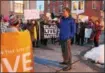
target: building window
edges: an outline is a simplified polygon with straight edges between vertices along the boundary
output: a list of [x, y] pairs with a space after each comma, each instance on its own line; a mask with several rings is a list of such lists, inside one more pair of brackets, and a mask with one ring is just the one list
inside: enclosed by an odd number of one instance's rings
[[61, 4], [59, 8], [59, 12], [62, 13], [63, 11], [63, 5]]
[[10, 1], [10, 11], [13, 11], [13, 1]]
[[96, 9], [96, 1], [92, 1], [92, 9]]
[[79, 14], [84, 13], [85, 9], [85, 1], [72, 1], [71, 8], [71, 13]]
[[14, 1], [14, 12], [17, 13], [23, 13], [23, 1]]
[[25, 5], [27, 5], [27, 9], [29, 9], [29, 0], [27, 0], [27, 4]]
[[102, 10], [104, 10], [105, 12], [105, 4], [103, 0], [102, 6]]
[[73, 2], [73, 6], [72, 4], [73, 10], [77, 10], [78, 8], [78, 2]]
[[79, 5], [78, 8], [79, 10], [83, 10], [84, 5], [83, 7], [84, 4], [83, 1], [79, 1]]
[[50, 4], [50, 0], [48, 0], [48, 4]]

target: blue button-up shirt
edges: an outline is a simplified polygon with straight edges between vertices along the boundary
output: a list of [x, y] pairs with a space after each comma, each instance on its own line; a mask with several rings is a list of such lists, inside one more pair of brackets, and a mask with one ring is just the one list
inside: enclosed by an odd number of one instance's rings
[[60, 29], [60, 35], [59, 33], [60, 37], [60, 40], [66, 40], [70, 38], [73, 38], [76, 32], [76, 25], [74, 19], [70, 17], [66, 18], [62, 17], [60, 21], [59, 27]]

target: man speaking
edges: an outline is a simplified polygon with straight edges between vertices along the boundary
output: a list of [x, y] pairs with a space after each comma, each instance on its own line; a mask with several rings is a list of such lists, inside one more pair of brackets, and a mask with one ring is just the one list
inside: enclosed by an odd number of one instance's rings
[[59, 23], [58, 26], [60, 30], [60, 42], [62, 50], [63, 59], [64, 61], [59, 64], [64, 64], [68, 66], [66, 67], [64, 67], [63, 70], [66, 71], [71, 69], [71, 39], [74, 37], [76, 29], [75, 20], [71, 17], [70, 16], [70, 9], [68, 8], [64, 8], [63, 11], [63, 17], [61, 18]]

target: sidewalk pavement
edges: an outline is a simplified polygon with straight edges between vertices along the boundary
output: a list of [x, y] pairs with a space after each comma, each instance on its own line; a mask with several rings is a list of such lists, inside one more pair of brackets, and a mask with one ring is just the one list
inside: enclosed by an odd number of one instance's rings
[[[62, 56], [60, 45], [56, 44], [48, 44], [48, 46], [46, 47], [42, 46], [39, 48], [34, 48], [34, 60], [35, 72], [54, 72], [58, 73], [59, 72], [63, 72], [62, 69], [64, 67], [66, 67], [58, 63], [63, 61]], [[71, 47], [72, 53], [72, 60], [73, 66], [72, 64], [72, 69], [67, 72], [104, 72], [104, 67], [101, 65], [91, 63], [89, 60], [84, 60], [83, 57], [84, 53], [90, 49], [90, 47], [86, 46], [71, 45], [73, 46]]]

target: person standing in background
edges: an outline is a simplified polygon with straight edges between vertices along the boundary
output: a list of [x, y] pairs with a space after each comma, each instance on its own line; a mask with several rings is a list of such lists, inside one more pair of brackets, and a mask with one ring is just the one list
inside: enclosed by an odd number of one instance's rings
[[70, 17], [70, 9], [68, 8], [64, 8], [63, 11], [63, 17], [61, 18], [59, 23], [58, 26], [60, 30], [60, 42], [62, 50], [63, 62], [59, 63], [62, 64], [66, 64], [67, 66], [68, 67], [64, 67], [63, 70], [66, 71], [71, 69], [72, 60], [71, 55], [71, 40], [74, 36], [76, 31], [75, 27], [76, 28], [75, 24], [75, 20], [74, 19]]
[[19, 32], [19, 25], [20, 27], [19, 21], [15, 15], [14, 17], [12, 17], [9, 21], [9, 25], [6, 31], [7, 32]]
[[91, 40], [95, 41], [94, 42], [94, 46], [97, 47], [99, 46], [99, 40], [102, 30], [101, 29], [103, 28], [99, 21], [97, 20], [96, 19], [95, 23], [91, 37]]
[[43, 20], [40, 22], [41, 26], [41, 44], [45, 46], [47, 46], [47, 43], [48, 39], [44, 38], [44, 25], [48, 25], [48, 20], [47, 16], [43, 16]]
[[22, 29], [23, 31], [24, 25], [22, 19], [19, 19], [19, 21], [20, 27], [19, 25], [21, 31]]
[[90, 40], [90, 36], [92, 32], [93, 26], [94, 24], [92, 20], [90, 19], [89, 21], [85, 21], [85, 24], [83, 25], [87, 26], [85, 28], [85, 44], [92, 44]]
[[10, 11], [10, 13], [9, 18], [10, 18], [16, 14], [12, 11]]
[[36, 26], [37, 24], [36, 20], [30, 20], [32, 21], [28, 20], [27, 29], [29, 30], [32, 42], [33, 47], [37, 46], [36, 45], [36, 41], [37, 37], [36, 32]]
[[76, 41], [75, 43], [78, 45], [80, 45], [80, 22], [79, 24], [78, 20], [79, 19], [75, 20], [76, 26], [76, 39], [75, 37]]
[[[55, 17], [54, 13], [51, 13], [51, 17], [52, 21], [51, 20], [51, 25], [56, 22], [53, 20]], [[55, 42], [56, 38], [52, 37], [51, 40], [53, 45]]]
[[80, 24], [80, 38], [81, 46], [85, 45], [84, 44], [85, 31], [86, 24], [85, 26], [84, 22], [81, 21]]
[[5, 17], [1, 16], [0, 21], [0, 29], [1, 27], [0, 33], [4, 33], [9, 25], [9, 17], [7, 16], [3, 16]]

